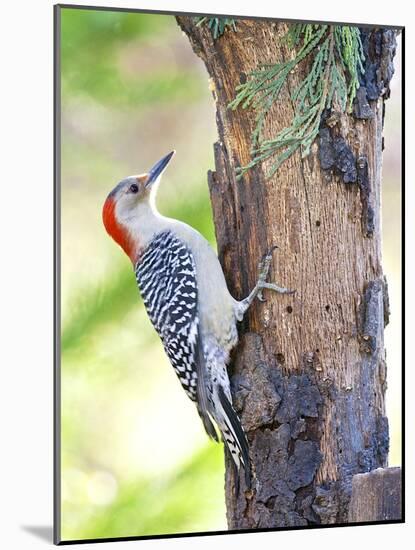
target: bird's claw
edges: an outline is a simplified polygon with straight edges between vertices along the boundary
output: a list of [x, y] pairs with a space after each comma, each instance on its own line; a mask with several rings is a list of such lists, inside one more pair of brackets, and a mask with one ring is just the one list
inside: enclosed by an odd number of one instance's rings
[[266, 300], [263, 296], [263, 289], [270, 289], [282, 294], [288, 294], [292, 295], [296, 292], [295, 290], [287, 289], [279, 286], [273, 283], [267, 283], [266, 280], [268, 276], [271, 264], [273, 251], [279, 247], [275, 245], [264, 255], [259, 263], [259, 272], [258, 285], [260, 289], [257, 294], [257, 297], [260, 302], [266, 302]]
[[260, 290], [257, 295], [257, 299], [261, 302], [265, 302], [267, 301], [263, 296], [263, 292], [264, 291]]

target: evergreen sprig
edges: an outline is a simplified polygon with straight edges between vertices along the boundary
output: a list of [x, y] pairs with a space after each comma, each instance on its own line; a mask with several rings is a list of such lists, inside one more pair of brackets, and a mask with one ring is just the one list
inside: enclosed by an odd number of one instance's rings
[[236, 32], [236, 24], [234, 19], [228, 18], [218, 18], [198, 17], [196, 24], [197, 26], [201, 25], [206, 22], [211, 31], [212, 35], [215, 40], [223, 35], [226, 29], [229, 27]]
[[[229, 105], [232, 109], [253, 107], [257, 110], [256, 124], [252, 138], [252, 161], [238, 170], [238, 178], [242, 177], [250, 168], [271, 157], [277, 155], [267, 176], [272, 177], [284, 161], [301, 147], [303, 158], [309, 154], [311, 146], [318, 134], [323, 111], [335, 105], [343, 112], [350, 110], [359, 85], [359, 72], [363, 73], [363, 62], [364, 58], [359, 29], [354, 27], [308, 24], [291, 26], [285, 38], [290, 45], [298, 50], [292, 60], [277, 64], [264, 66], [250, 73], [248, 80], [237, 87], [237, 95]], [[289, 74], [308, 56], [312, 56], [311, 69], [295, 89], [291, 96], [294, 106], [294, 115], [291, 125], [285, 128], [270, 140], [262, 140], [262, 132], [265, 120], [273, 104], [277, 100]]]

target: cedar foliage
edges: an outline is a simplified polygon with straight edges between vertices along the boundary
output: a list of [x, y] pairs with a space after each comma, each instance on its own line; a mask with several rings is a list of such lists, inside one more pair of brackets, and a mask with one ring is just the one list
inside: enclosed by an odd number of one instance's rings
[[[282, 63], [260, 67], [249, 75], [246, 82], [236, 87], [236, 97], [228, 106], [233, 109], [253, 107], [256, 111], [256, 124], [252, 137], [251, 162], [238, 169], [238, 178], [242, 177], [250, 168], [271, 157], [276, 157], [267, 176], [272, 177], [284, 161], [300, 147], [303, 157], [308, 156], [312, 143], [318, 135], [322, 113], [334, 106], [343, 113], [350, 110], [359, 85], [359, 74], [363, 74], [363, 49], [360, 37], [360, 30], [356, 27], [313, 24], [296, 24], [291, 26], [284, 40], [297, 52], [292, 58]], [[268, 140], [262, 139], [262, 131], [265, 120], [272, 106], [277, 101], [289, 74], [293, 72], [303, 60], [310, 56], [312, 57], [311, 69], [291, 94], [294, 105], [294, 115], [291, 125], [283, 129], [273, 138]]]
[[215, 40], [221, 37], [225, 32], [228, 27], [235, 31], [236, 27], [235, 20], [230, 18], [216, 18], [200, 17], [196, 19], [196, 24], [201, 25], [206, 22], [208, 26], [211, 31], [214, 41]]

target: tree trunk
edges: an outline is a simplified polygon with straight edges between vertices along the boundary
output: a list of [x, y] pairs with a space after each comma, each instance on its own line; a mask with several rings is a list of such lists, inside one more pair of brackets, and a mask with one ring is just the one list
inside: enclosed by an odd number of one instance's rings
[[349, 510], [349, 522], [353, 523], [365, 521], [398, 521], [402, 519], [401, 470], [401, 468], [395, 467], [383, 469], [379, 468], [368, 473], [357, 474], [353, 477], [352, 484], [352, 493]]
[[[381, 261], [380, 206], [383, 104], [391, 74], [396, 35], [390, 30], [362, 31], [367, 55], [365, 77], [354, 105], [354, 116], [326, 113], [319, 138], [305, 160], [298, 152], [288, 159], [269, 181], [265, 176], [270, 163], [254, 167], [238, 182], [234, 170], [251, 160], [250, 147], [256, 114], [251, 110], [231, 110], [226, 107], [235, 96], [235, 87], [261, 64], [276, 64], [294, 55], [284, 39], [287, 24], [255, 20], [237, 20], [237, 33], [229, 29], [215, 41], [207, 25], [196, 26], [193, 17], [178, 17], [178, 22], [207, 68], [215, 101], [219, 140], [214, 146], [216, 171], [208, 174], [219, 255], [231, 293], [240, 300], [254, 287], [258, 274], [258, 260], [274, 245], [278, 245], [269, 279], [297, 291], [293, 297], [267, 292], [265, 303], [256, 302], [240, 327], [240, 344], [233, 355], [230, 371], [234, 402], [248, 436], [254, 476], [253, 491], [246, 491], [242, 477], [238, 495], [229, 456], [226, 460], [226, 502], [229, 529], [266, 528], [347, 522], [352, 475], [388, 465], [388, 424], [385, 413], [386, 370], [383, 331], [388, 314], [387, 291]], [[289, 94], [309, 67], [307, 59], [290, 78], [266, 120], [264, 135], [268, 140], [291, 123], [294, 108]]]

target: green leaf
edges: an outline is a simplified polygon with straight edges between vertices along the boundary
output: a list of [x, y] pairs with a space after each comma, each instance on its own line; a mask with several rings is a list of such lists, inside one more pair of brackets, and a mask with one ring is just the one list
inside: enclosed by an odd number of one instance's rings
[[[299, 25], [291, 25], [284, 39], [291, 46], [297, 49], [294, 59], [272, 65], [264, 65], [251, 72], [246, 82], [237, 86], [235, 99], [229, 104], [230, 109], [244, 108], [253, 108], [257, 111], [256, 124], [252, 134], [252, 151], [253, 157], [250, 163], [238, 170], [237, 174], [240, 179], [248, 170], [272, 156], [276, 157], [267, 177], [274, 175], [276, 171], [297, 149], [301, 148], [303, 157], [308, 156], [312, 143], [318, 135], [322, 112], [335, 104], [344, 112], [350, 110], [359, 85], [359, 73], [364, 73], [363, 65], [364, 57], [359, 28], [354, 27], [311, 24]], [[279, 100], [280, 93], [291, 71], [295, 69], [299, 63], [311, 56], [310, 71], [292, 92], [291, 97], [294, 103], [294, 115], [290, 125], [282, 130], [272, 140], [264, 140], [262, 136], [263, 128], [268, 114], [274, 103]]]
[[219, 18], [198, 17], [196, 20], [196, 27], [206, 23], [211, 31], [212, 35], [215, 40], [221, 37], [229, 27], [234, 31], [236, 31], [236, 24], [234, 19], [228, 18]]

